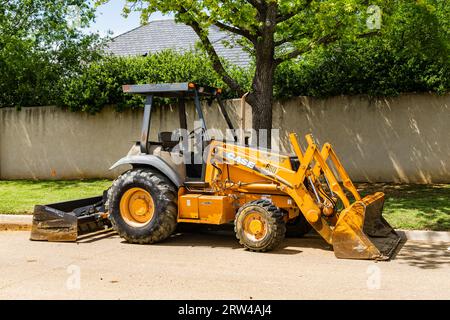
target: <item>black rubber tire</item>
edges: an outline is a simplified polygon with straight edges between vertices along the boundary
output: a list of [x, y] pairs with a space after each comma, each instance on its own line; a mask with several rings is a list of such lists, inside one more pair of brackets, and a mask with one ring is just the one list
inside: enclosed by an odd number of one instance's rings
[[[284, 240], [286, 231], [286, 225], [283, 218], [284, 214], [280, 209], [275, 206], [268, 200], [257, 200], [248, 203], [241, 207], [236, 215], [234, 228], [236, 236], [239, 241], [239, 243], [249, 250], [256, 252], [264, 252], [273, 250], [279, 246]], [[248, 238], [245, 234], [243, 226], [243, 222], [247, 214], [253, 211], [257, 211], [263, 215], [268, 225], [268, 231], [265, 237], [257, 241]]]
[[303, 215], [303, 214], [300, 213], [298, 217], [297, 216], [294, 220], [286, 222], [286, 237], [302, 237], [306, 234], [310, 232], [313, 228]]
[[[174, 185], [163, 175], [159, 171], [148, 168], [141, 168], [128, 171], [117, 178], [114, 182], [108, 193], [108, 201], [109, 217], [116, 232], [129, 243], [148, 244], [159, 242], [165, 240], [175, 231], [177, 223], [177, 191]], [[144, 189], [149, 192], [153, 199], [155, 206], [155, 211], [152, 220], [147, 224], [141, 227], [132, 226], [125, 221], [120, 212], [120, 200], [125, 191], [134, 187], [138, 187]]]

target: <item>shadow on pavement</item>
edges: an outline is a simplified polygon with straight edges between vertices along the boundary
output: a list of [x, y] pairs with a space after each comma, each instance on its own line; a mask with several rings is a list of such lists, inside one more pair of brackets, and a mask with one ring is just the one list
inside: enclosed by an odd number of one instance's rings
[[[233, 226], [226, 225], [224, 226], [210, 226], [194, 225], [186, 228], [183, 226], [176, 231], [173, 235], [164, 241], [155, 245], [160, 246], [201, 247], [218, 248], [243, 249], [236, 238], [234, 233]], [[331, 247], [316, 235], [313, 234], [305, 236], [304, 238], [286, 238], [285, 240], [278, 249], [267, 253], [268, 254], [295, 255], [303, 252], [300, 248], [310, 248], [321, 249], [325, 251], [330, 251]], [[123, 244], [129, 244], [125, 241], [122, 241]]]
[[[239, 243], [235, 236], [233, 225], [210, 226], [200, 225], [180, 225], [172, 236], [160, 243], [153, 245], [164, 246], [176, 246], [221, 248], [240, 249], [244, 248]], [[290, 255], [299, 254], [303, 252], [301, 248], [309, 248], [327, 251], [332, 251], [332, 247], [320, 238], [316, 233], [313, 232], [301, 238], [286, 238], [278, 249], [277, 249], [266, 254], [277, 254]], [[117, 233], [112, 229], [108, 229], [94, 233], [80, 236], [76, 242], [80, 244], [92, 243], [106, 239], [119, 237]], [[128, 244], [124, 239], [121, 243]]]
[[[235, 237], [234, 231], [232, 226], [199, 226], [180, 227], [171, 237], [164, 241], [155, 245], [162, 246], [201, 247], [239, 249], [243, 249]], [[450, 243], [439, 243], [402, 241], [397, 248], [390, 261], [397, 261], [402, 264], [406, 264], [423, 269], [437, 269], [443, 267], [450, 267]], [[311, 233], [302, 238], [286, 238], [280, 247], [276, 250], [266, 253], [270, 254], [293, 255], [303, 253], [302, 248], [315, 249], [326, 251], [332, 251], [332, 247], [329, 245], [315, 233]], [[117, 233], [111, 229], [97, 232], [97, 233], [80, 236], [77, 242], [82, 244], [96, 242], [107, 238], [118, 237]], [[129, 244], [125, 241], [122, 241], [123, 244]]]
[[[168, 239], [159, 245], [178, 246], [201, 246], [214, 248], [218, 247], [234, 249], [243, 249], [236, 238], [234, 231], [234, 225], [231, 224], [216, 226], [194, 225], [191, 224], [187, 225], [181, 225], [177, 230], [177, 232]], [[290, 255], [299, 254], [303, 252], [300, 248], [309, 248], [320, 249], [329, 251], [332, 248], [316, 234], [312, 233], [302, 238], [286, 238], [278, 249], [266, 253], [269, 254], [275, 254]]]
[[118, 234], [112, 229], [107, 229], [105, 230], [104, 230], [89, 234], [79, 236], [77, 240], [77, 243], [82, 243], [80, 244], [87, 243], [91, 243], [115, 236], [119, 237], [118, 236]]
[[450, 244], [446, 243], [413, 242], [407, 242], [402, 249], [397, 255], [396, 259], [401, 263], [405, 263], [411, 266], [417, 267], [423, 269], [437, 269], [443, 267], [450, 267], [450, 255], [449, 246]]

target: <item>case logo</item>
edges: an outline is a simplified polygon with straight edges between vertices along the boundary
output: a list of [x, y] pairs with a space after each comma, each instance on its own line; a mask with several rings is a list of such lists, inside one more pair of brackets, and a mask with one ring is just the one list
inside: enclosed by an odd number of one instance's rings
[[236, 154], [229, 152], [227, 153], [226, 154], [226, 158], [231, 160], [237, 163], [247, 167], [253, 170], [256, 164], [254, 162], [250, 161], [249, 160], [236, 155]]

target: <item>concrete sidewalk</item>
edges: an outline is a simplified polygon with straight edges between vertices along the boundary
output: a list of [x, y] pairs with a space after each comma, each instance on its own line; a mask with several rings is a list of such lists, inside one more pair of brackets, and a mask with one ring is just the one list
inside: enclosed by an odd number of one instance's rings
[[[450, 242], [450, 232], [436, 231], [428, 231], [406, 230], [396, 230], [401, 237], [405, 240], [412, 241], [444, 242]], [[0, 231], [20, 231], [31, 230], [32, 215], [0, 215]]]

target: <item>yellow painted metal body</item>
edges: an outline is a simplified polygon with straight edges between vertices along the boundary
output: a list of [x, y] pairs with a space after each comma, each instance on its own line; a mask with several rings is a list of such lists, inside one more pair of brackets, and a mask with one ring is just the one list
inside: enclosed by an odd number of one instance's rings
[[182, 195], [179, 199], [178, 202], [179, 216], [178, 214], [179, 219], [199, 219], [199, 203], [198, 198], [202, 195], [198, 194], [190, 194], [186, 195]]
[[[353, 184], [333, 149], [328, 143], [320, 150], [311, 135], [305, 136], [308, 146], [303, 154], [295, 134], [290, 134], [290, 141], [298, 163], [298, 168], [294, 168], [291, 156], [274, 153], [270, 151], [217, 141], [211, 141], [207, 154], [205, 181], [209, 187], [204, 193], [192, 193], [181, 187], [179, 193], [179, 222], [218, 224], [232, 222], [238, 209], [246, 203], [259, 199], [269, 199], [276, 206], [286, 212], [285, 221], [293, 220], [301, 213], [313, 227], [328, 243], [333, 245], [337, 256], [342, 257], [369, 259], [383, 258], [387, 251], [373, 244], [369, 235], [364, 234], [366, 209], [370, 207], [371, 216], [370, 227], [372, 233], [378, 237], [392, 236], [392, 247], [397, 238], [392, 229], [381, 216], [384, 194], [380, 193], [362, 198]], [[256, 236], [265, 230], [261, 221], [252, 216], [245, 227], [247, 232]], [[339, 199], [343, 206], [342, 212], [337, 212], [336, 203]], [[384, 224], [383, 235], [377, 229]], [[329, 164], [330, 161], [338, 175], [335, 175]], [[326, 181], [326, 192], [324, 178]]]
[[178, 222], [198, 223], [218, 225], [233, 221], [235, 214], [235, 207], [233, 207], [233, 199], [229, 197], [221, 195], [184, 194], [179, 195], [178, 207], [179, 213], [178, 218]]

